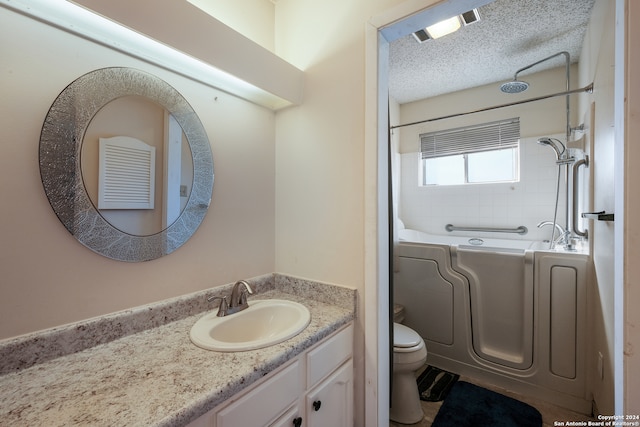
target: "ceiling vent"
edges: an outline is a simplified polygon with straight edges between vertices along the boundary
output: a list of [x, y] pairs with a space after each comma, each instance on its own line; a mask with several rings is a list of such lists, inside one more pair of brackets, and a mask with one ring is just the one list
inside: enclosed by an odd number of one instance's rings
[[426, 31], [425, 32], [424, 28], [413, 33], [413, 35], [419, 43], [422, 43], [426, 41], [430, 38]]
[[465, 26], [472, 24], [480, 20], [480, 17], [478, 13], [477, 9], [473, 9], [460, 15], [462, 21]]

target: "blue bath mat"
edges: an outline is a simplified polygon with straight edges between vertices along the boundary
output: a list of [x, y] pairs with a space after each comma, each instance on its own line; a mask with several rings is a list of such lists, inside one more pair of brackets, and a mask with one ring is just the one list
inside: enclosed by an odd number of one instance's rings
[[539, 411], [529, 405], [514, 399], [464, 381], [458, 381], [452, 388], [442, 405], [434, 420], [432, 427], [476, 427], [480, 426], [503, 427], [542, 427], [542, 417]]

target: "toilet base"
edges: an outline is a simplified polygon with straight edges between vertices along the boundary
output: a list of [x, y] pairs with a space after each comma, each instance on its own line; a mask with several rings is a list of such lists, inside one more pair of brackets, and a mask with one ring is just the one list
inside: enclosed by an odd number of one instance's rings
[[403, 424], [413, 424], [421, 421], [424, 416], [419, 396], [419, 392], [414, 371], [403, 373], [394, 373], [393, 377], [391, 406], [389, 416], [392, 421]]

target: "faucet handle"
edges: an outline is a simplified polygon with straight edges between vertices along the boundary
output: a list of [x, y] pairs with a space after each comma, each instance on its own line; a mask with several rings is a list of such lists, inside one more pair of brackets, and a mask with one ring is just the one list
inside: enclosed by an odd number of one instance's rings
[[208, 297], [207, 300], [208, 302], [212, 302], [218, 299], [220, 299], [221, 300], [218, 311], [217, 315], [218, 317], [222, 317], [226, 316], [229, 307], [226, 296], [218, 297], [220, 296], [215, 296], [213, 297]]

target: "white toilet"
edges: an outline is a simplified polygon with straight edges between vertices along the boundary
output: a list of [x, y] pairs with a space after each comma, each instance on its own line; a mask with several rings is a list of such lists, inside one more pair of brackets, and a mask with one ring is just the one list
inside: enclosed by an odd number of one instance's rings
[[424, 415], [421, 405], [416, 379], [416, 371], [425, 365], [427, 353], [425, 344], [421, 337], [412, 329], [399, 323], [404, 317], [402, 311], [396, 307], [394, 315], [394, 334], [393, 367], [392, 394], [390, 413], [390, 419], [395, 422], [405, 424], [413, 424], [421, 421]]

